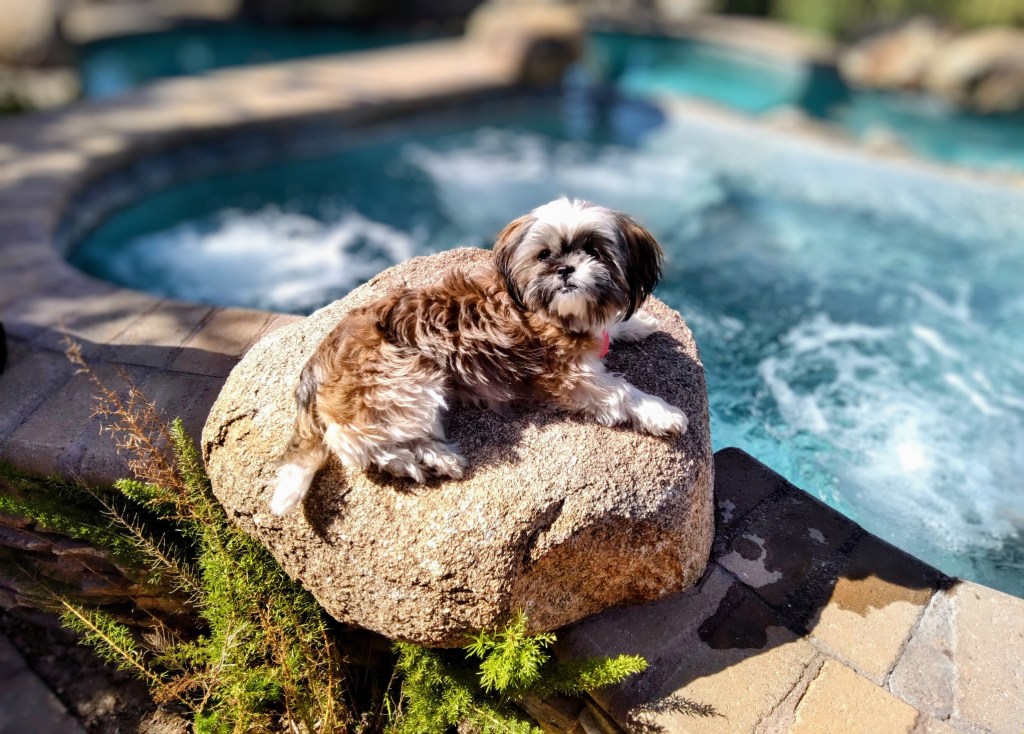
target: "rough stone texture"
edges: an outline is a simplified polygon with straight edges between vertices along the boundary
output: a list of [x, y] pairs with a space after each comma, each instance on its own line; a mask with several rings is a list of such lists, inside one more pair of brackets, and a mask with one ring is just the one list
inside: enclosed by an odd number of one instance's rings
[[841, 571], [828, 604], [821, 611], [811, 631], [811, 638], [816, 644], [847, 663], [879, 685], [883, 684], [903, 649], [903, 645], [920, 618], [934, 591], [939, 575], [936, 571], [869, 534], [860, 541]]
[[417, 486], [378, 474], [347, 471], [334, 461], [316, 480], [303, 510], [281, 519], [268, 513], [276, 462], [289, 440], [294, 411], [291, 393], [302, 366], [325, 335], [350, 309], [374, 300], [397, 286], [435, 283], [439, 270], [489, 267], [490, 253], [480, 250], [457, 250], [399, 265], [301, 323], [285, 327], [256, 344], [229, 377], [203, 431], [203, 448], [214, 490], [234, 521], [265, 543], [290, 574], [303, 582], [333, 616], [391, 636], [439, 646], [458, 645], [469, 631], [499, 624], [518, 608], [527, 611], [534, 629], [554, 629], [611, 606], [655, 599], [693, 585], [704, 570], [712, 537], [712, 468], [704, 373], [691, 334], [679, 316], [657, 301], [647, 305], [664, 330], [638, 346], [615, 346], [607, 359], [608, 367], [686, 411], [690, 420], [689, 432], [676, 440], [656, 439], [626, 427], [610, 428], [543, 408], [506, 418], [480, 409], [459, 408], [449, 417], [449, 435], [459, 443], [471, 467], [465, 480]]
[[55, 0], [36, 0], [30, 3], [25, 3], [18, 0], [0, 0], [0, 59], [0, 63], [35, 63], [45, 60], [54, 39], [54, 31], [56, 20]]
[[823, 732], [835, 732], [873, 734], [877, 732], [892, 734], [913, 731], [919, 713], [913, 708], [836, 661], [826, 661], [816, 679], [812, 682], [796, 710], [796, 720], [790, 732], [794, 734], [819, 734]]
[[943, 46], [924, 76], [923, 84], [926, 89], [951, 101], [983, 113], [1008, 112], [1024, 108], [1024, 31], [1005, 28], [989, 28], [965, 34]]
[[[152, 627], [159, 622], [180, 628], [194, 629], [197, 623], [187, 601], [174, 591], [157, 587], [141, 587], [136, 580], [143, 574], [137, 569], [129, 569], [118, 562], [109, 551], [92, 546], [87, 542], [70, 538], [57, 529], [46, 527], [27, 518], [13, 515], [0, 515], [0, 607], [26, 613], [39, 609], [38, 584], [26, 579], [39, 579], [58, 586], [68, 596], [94, 604], [118, 619], [140, 627]], [[44, 490], [24, 487], [0, 478], [0, 493], [15, 498], [27, 492]], [[0, 664], [5, 657], [0, 649]]]
[[497, 53], [516, 58], [516, 64], [521, 68], [523, 80], [532, 83], [558, 83], [567, 65], [578, 59], [583, 49], [584, 19], [579, 7], [568, 4], [530, 0], [526, 2], [485, 3], [472, 14], [467, 22], [466, 37], [470, 42], [484, 45]]
[[839, 68], [845, 80], [856, 86], [885, 89], [915, 89], [920, 87], [921, 80], [938, 49], [949, 40], [951, 33], [927, 17], [917, 17], [897, 28], [870, 37], [844, 51], [839, 57]]
[[1010, 112], [1024, 108], [1024, 31], [1007, 28], [988, 28], [956, 35], [924, 17], [914, 19], [895, 29], [872, 36], [846, 50], [840, 57], [839, 66], [845, 79], [856, 86], [886, 89], [923, 89], [952, 103], [983, 113]]
[[640, 654], [650, 663], [647, 671], [619, 685], [591, 692], [593, 697], [622, 726], [630, 731], [657, 732], [729, 733], [750, 731], [782, 701], [802, 676], [803, 670], [819, 656], [811, 645], [785, 628], [763, 602], [719, 567], [714, 565], [698, 588], [644, 606], [612, 610], [562, 632], [555, 652], [560, 659], [597, 655]]

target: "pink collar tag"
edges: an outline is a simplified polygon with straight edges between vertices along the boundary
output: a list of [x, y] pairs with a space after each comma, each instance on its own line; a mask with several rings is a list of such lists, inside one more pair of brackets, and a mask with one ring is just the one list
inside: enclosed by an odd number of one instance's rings
[[609, 353], [610, 347], [610, 337], [608, 331], [604, 330], [602, 333], [601, 349], [599, 353], [599, 358], [603, 358]]

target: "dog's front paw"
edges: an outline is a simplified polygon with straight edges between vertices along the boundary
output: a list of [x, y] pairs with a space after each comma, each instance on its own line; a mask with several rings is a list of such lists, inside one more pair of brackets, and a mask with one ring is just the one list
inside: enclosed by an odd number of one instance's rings
[[673, 435], [679, 435], [685, 433], [688, 427], [688, 420], [686, 414], [677, 408], [666, 403], [658, 398], [648, 396], [637, 405], [634, 414], [634, 421], [639, 429], [656, 436]]
[[645, 311], [636, 311], [628, 321], [613, 324], [609, 329], [609, 334], [612, 341], [633, 342], [642, 341], [652, 334], [659, 330], [659, 324], [655, 317]]

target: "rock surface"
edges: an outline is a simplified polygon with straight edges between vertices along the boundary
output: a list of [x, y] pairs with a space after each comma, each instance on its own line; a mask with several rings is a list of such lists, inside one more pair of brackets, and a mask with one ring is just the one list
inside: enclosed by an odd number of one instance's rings
[[955, 103], [983, 113], [1010, 112], [1024, 108], [1024, 31], [1004, 28], [991, 28], [964, 34], [945, 45], [929, 67], [922, 82], [926, 89]]
[[289, 439], [294, 412], [292, 391], [300, 369], [324, 336], [345, 313], [397, 287], [435, 283], [441, 270], [490, 267], [490, 252], [465, 248], [409, 261], [390, 270], [303, 321], [278, 330], [254, 346], [231, 374], [204, 427], [203, 448], [214, 491], [233, 521], [262, 541], [292, 576], [302, 582], [334, 617], [394, 637], [434, 646], [460, 645], [468, 632], [501, 624], [520, 608], [528, 613], [533, 630], [558, 628], [614, 605], [649, 601], [692, 586], [704, 571], [713, 534], [712, 499], [713, 472], [704, 373], [692, 335], [678, 314], [654, 299], [645, 307], [659, 320], [662, 330], [639, 345], [614, 345], [606, 363], [640, 388], [684, 409], [689, 418], [689, 432], [675, 439], [652, 438], [627, 427], [609, 428], [545, 408], [521, 409], [508, 418], [477, 408], [457, 407], [448, 418], [448, 435], [458, 442], [470, 465], [465, 479], [418, 486], [376, 473], [351, 472], [333, 460], [318, 476], [302, 510], [277, 519], [268, 510], [277, 460]]
[[844, 51], [839, 58], [839, 68], [845, 80], [854, 86], [883, 89], [919, 89], [922, 79], [939, 48], [950, 39], [951, 33], [930, 19], [918, 17], [895, 29], [868, 38]]

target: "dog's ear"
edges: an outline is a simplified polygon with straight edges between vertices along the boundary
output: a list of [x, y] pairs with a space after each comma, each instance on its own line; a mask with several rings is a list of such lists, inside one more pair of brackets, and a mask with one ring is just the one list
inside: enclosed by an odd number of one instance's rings
[[629, 291], [628, 307], [621, 321], [627, 321], [653, 291], [660, 279], [663, 256], [662, 248], [651, 233], [624, 214], [617, 214], [618, 226], [625, 249], [625, 268]]
[[526, 309], [521, 293], [515, 282], [512, 272], [512, 265], [516, 250], [522, 242], [535, 218], [531, 215], [525, 215], [509, 223], [499, 234], [494, 246], [494, 258], [496, 267], [505, 285], [507, 291], [514, 302], [521, 309]]

